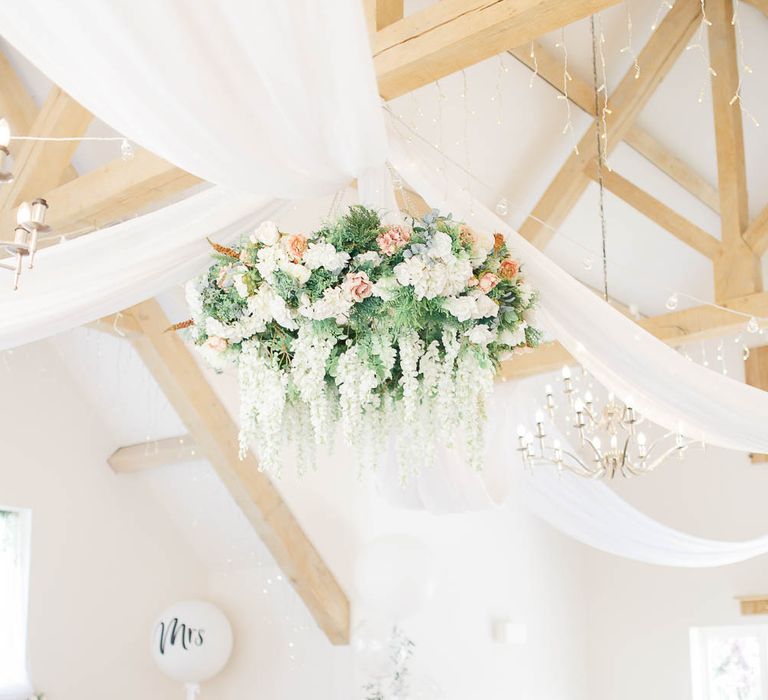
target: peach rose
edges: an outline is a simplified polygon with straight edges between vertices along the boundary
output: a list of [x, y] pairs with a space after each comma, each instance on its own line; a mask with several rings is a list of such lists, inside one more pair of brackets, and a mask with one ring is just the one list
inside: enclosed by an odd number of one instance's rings
[[478, 281], [479, 286], [482, 291], [486, 293], [493, 289], [499, 282], [500, 278], [496, 274], [489, 272], [484, 272], [480, 277]]
[[348, 273], [343, 284], [344, 292], [354, 301], [359, 303], [372, 295], [372, 285], [368, 276], [365, 272], [359, 271], [360, 272]]
[[302, 257], [307, 248], [307, 239], [305, 236], [298, 234], [292, 234], [287, 239], [286, 247], [289, 255], [293, 260], [294, 262], [298, 262]]
[[396, 251], [404, 246], [410, 241], [411, 233], [407, 228], [399, 225], [394, 225], [387, 228], [377, 236], [377, 243], [381, 252], [388, 256], [393, 255]]
[[510, 280], [515, 277], [519, 270], [519, 263], [511, 258], [507, 258], [501, 262], [498, 272], [500, 277], [506, 280]]
[[228, 345], [228, 341], [224, 338], [216, 336], [213, 336], [208, 338], [206, 345], [211, 349], [217, 352], [223, 352], [227, 349]]
[[471, 276], [467, 282], [467, 287], [471, 288], [477, 286], [478, 286], [479, 282], [478, 278], [474, 276]]

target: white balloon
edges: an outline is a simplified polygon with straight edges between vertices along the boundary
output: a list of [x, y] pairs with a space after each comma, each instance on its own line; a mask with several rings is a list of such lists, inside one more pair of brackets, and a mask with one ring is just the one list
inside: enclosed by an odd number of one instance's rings
[[355, 580], [358, 600], [368, 611], [396, 622], [405, 619], [422, 609], [434, 593], [436, 582], [434, 555], [429, 547], [416, 538], [406, 535], [384, 535], [376, 538], [365, 547], [357, 559], [355, 569]]
[[153, 658], [161, 670], [175, 680], [186, 683], [200, 683], [213, 677], [226, 665], [232, 650], [233, 638], [231, 626], [225, 615], [213, 604], [203, 601], [188, 601], [177, 603], [166, 609], [156, 622], [153, 630], [151, 647]]

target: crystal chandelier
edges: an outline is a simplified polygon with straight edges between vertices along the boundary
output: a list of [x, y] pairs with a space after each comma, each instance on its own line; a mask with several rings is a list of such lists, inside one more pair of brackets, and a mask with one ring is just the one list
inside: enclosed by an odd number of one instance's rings
[[544, 411], [538, 411], [535, 418], [535, 433], [530, 433], [522, 425], [518, 427], [518, 448], [525, 466], [553, 465], [558, 471], [567, 470], [579, 476], [594, 479], [639, 475], [653, 471], [657, 466], [673, 455], [683, 458], [685, 451], [695, 443], [678, 432], [668, 432], [650, 442], [638, 428], [643, 421], [629, 398], [624, 404], [611, 393], [603, 405], [599, 405], [589, 391], [582, 393], [574, 386], [570, 368], [564, 367], [562, 371], [562, 391], [569, 410], [565, 420], [568, 430], [573, 429], [577, 432], [580, 450], [573, 452], [563, 448], [558, 439], [549, 442], [545, 424], [545, 414], [553, 423], [559, 416], [552, 386], [546, 385]]

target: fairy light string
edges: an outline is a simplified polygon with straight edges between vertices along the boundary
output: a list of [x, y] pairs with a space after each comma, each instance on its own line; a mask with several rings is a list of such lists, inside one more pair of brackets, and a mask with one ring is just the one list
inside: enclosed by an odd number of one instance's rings
[[570, 133], [573, 143], [574, 152], [579, 155], [578, 143], [572, 121], [572, 116], [571, 103], [568, 91], [568, 84], [573, 80], [568, 70], [568, 55], [567, 46], [565, 40], [565, 28], [563, 27], [560, 32], [560, 40], [555, 44], [556, 48], [560, 48], [563, 56], [563, 87], [562, 94], [557, 95], [557, 99], [564, 101], [566, 108], [566, 121], [562, 133], [565, 134]]
[[633, 23], [630, 2], [630, 0], [625, 0], [626, 25], [627, 33], [627, 43], [624, 47], [620, 49], [620, 53], [623, 54], [628, 53], [633, 60], [634, 76], [635, 79], [639, 79], [641, 71], [638, 57], [634, 49], [633, 42]]

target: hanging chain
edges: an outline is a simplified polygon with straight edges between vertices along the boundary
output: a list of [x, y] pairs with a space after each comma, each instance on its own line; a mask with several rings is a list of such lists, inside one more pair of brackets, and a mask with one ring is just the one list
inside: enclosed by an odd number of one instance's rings
[[[603, 275], [603, 294], [605, 302], [609, 302], [608, 285], [607, 248], [606, 240], [607, 236], [607, 229], [604, 205], [604, 193], [603, 170], [604, 159], [603, 136], [601, 132], [601, 123], [598, 117], [600, 113], [599, 100], [599, 83], [597, 67], [597, 40], [595, 28], [595, 18], [593, 14], [590, 19], [593, 55], [593, 80], [595, 104], [595, 130], [597, 146], [597, 177], [599, 188], [599, 206], [601, 226], [602, 257]], [[607, 83], [604, 87], [607, 96]]]

